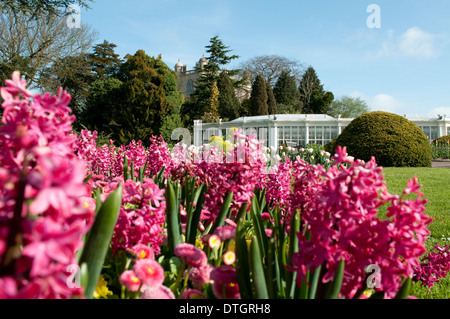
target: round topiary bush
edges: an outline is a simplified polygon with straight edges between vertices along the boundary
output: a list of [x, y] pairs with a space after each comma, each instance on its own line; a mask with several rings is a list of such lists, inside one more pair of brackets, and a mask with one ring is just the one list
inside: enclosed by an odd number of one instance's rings
[[431, 167], [432, 153], [431, 145], [423, 131], [414, 123], [401, 116], [387, 112], [377, 111], [364, 114], [356, 118], [349, 124], [329, 147], [333, 147], [333, 153], [337, 145], [346, 146], [348, 154], [364, 161], [369, 161], [373, 155], [378, 165], [389, 167], [402, 167], [406, 166], [415, 167]]
[[450, 135], [446, 135], [435, 139], [435, 140], [432, 141], [433, 145], [440, 144], [450, 144]]

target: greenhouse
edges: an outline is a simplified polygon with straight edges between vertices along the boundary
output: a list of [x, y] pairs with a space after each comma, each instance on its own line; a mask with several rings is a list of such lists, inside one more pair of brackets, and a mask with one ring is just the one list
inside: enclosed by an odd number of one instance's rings
[[[246, 117], [241, 117], [231, 121], [226, 122], [220, 121], [216, 123], [204, 123], [200, 120], [194, 121], [194, 145], [198, 146], [208, 143], [212, 136], [218, 136], [225, 137], [231, 128], [241, 129], [245, 135], [256, 134], [258, 139], [263, 141], [265, 146], [272, 147], [277, 147], [283, 144], [288, 146], [297, 147], [303, 147], [309, 144], [318, 144], [323, 146], [339, 135], [342, 131], [354, 118], [343, 118], [339, 117], [335, 118], [324, 114], [278, 114], [276, 115], [270, 115]], [[445, 115], [431, 118], [430, 117], [415, 115], [403, 115], [409, 120], [413, 122], [421, 128], [430, 141], [438, 137], [450, 134], [450, 120]]]

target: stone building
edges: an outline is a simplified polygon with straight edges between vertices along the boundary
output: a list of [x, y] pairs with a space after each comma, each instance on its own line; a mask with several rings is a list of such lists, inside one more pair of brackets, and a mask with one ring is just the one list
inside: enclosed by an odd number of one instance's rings
[[[178, 90], [184, 93], [185, 98], [189, 98], [190, 95], [194, 92], [196, 81], [200, 78], [202, 74], [201, 70], [208, 62], [206, 58], [203, 55], [196, 64], [196, 67], [192, 70], [187, 70], [187, 65], [183, 65], [180, 61], [174, 66], [174, 69], [177, 74], [178, 78]], [[236, 96], [240, 102], [241, 101], [246, 98], [250, 98], [251, 86], [250, 84], [240, 89], [236, 89]], [[235, 76], [230, 77], [236, 80], [242, 79], [236, 76]]]

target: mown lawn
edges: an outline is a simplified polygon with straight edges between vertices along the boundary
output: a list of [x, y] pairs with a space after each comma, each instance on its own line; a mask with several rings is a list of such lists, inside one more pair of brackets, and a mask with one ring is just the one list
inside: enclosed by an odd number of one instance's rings
[[[427, 242], [427, 248], [431, 249], [437, 241], [441, 245], [450, 244], [450, 168], [384, 168], [383, 170], [389, 193], [400, 194], [406, 186], [408, 179], [417, 176], [419, 183], [423, 185], [421, 189], [428, 202], [426, 206], [426, 213], [434, 219], [429, 228], [431, 232], [430, 236]], [[422, 299], [446, 299], [450, 298], [450, 273], [445, 279], [435, 285], [428, 294], [427, 288], [418, 284], [414, 285], [413, 295]]]

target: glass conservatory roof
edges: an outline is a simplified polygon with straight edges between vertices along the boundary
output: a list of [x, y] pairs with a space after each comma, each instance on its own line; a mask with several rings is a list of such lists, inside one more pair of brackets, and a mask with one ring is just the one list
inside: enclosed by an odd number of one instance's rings
[[334, 120], [336, 119], [328, 115], [322, 114], [277, 114], [275, 115], [264, 115], [260, 116], [242, 117], [238, 118], [234, 120], [230, 121], [230, 123], [256, 122], [272, 120], [283, 121], [290, 121], [313, 120]]

